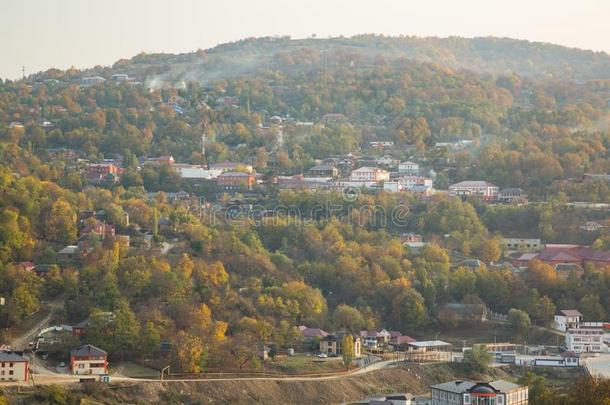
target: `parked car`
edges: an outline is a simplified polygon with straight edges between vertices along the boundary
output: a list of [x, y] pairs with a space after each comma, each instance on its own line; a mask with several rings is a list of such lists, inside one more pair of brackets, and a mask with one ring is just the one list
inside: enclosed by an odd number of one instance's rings
[[317, 355], [317, 357], [322, 358], [326, 358], [328, 357], [325, 353], [321, 353]]

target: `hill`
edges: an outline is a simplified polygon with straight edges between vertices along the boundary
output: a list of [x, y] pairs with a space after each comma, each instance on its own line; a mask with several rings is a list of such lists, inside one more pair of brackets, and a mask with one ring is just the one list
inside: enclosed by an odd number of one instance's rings
[[113, 70], [130, 73], [139, 77], [145, 77], [152, 87], [160, 86], [165, 81], [172, 83], [193, 80], [204, 82], [234, 76], [255, 74], [269, 69], [283, 72], [328, 69], [344, 66], [365, 68], [404, 58], [431, 63], [454, 69], [466, 69], [481, 73], [490, 73], [496, 75], [516, 74], [537, 79], [556, 79], [582, 81], [610, 78], [610, 55], [603, 52], [596, 52], [543, 43], [505, 38], [488, 37], [471, 39], [456, 37], [443, 38], [393, 37], [370, 35], [361, 35], [349, 38], [307, 39], [292, 39], [288, 37], [268, 38], [253, 38], [220, 45], [211, 49], [182, 54], [140, 54], [129, 60], [122, 60], [113, 65]]

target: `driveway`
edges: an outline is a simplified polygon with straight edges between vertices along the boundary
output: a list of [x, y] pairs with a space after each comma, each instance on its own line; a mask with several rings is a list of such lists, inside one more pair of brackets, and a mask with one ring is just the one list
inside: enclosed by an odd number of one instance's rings
[[585, 365], [591, 375], [598, 377], [610, 378], [610, 353], [603, 353], [596, 357], [589, 357], [584, 359]]

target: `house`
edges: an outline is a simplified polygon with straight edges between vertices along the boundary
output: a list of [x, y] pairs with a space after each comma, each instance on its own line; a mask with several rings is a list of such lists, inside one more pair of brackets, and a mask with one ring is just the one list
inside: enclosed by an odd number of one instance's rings
[[439, 320], [452, 323], [481, 323], [487, 321], [487, 308], [482, 304], [447, 303], [440, 307], [437, 312], [437, 316]]
[[255, 177], [252, 173], [236, 172], [224, 172], [216, 178], [216, 182], [219, 189], [226, 190], [251, 189], [255, 182]]
[[355, 182], [374, 183], [378, 183], [382, 181], [389, 181], [389, 173], [385, 170], [375, 167], [362, 167], [352, 171], [350, 175], [350, 181]]
[[308, 177], [321, 178], [336, 178], [339, 174], [338, 170], [335, 166], [326, 164], [318, 165], [313, 167], [308, 170]]
[[80, 247], [76, 245], [69, 245], [61, 249], [57, 254], [58, 262], [64, 262], [62, 263], [72, 262], [79, 259], [82, 252]]
[[408, 242], [411, 243], [416, 243], [421, 242], [423, 241], [422, 236], [422, 235], [411, 232], [407, 232], [409, 233], [404, 233], [400, 235], [400, 240], [403, 244]]
[[120, 82], [125, 82], [129, 80], [129, 76], [126, 74], [113, 74], [111, 77], [113, 81]]
[[399, 163], [398, 167], [398, 171], [399, 173], [408, 175], [413, 176], [417, 176], [419, 173], [419, 165], [416, 163], [410, 161], [407, 161]]
[[566, 263], [575, 264], [583, 268], [588, 264], [601, 268], [605, 268], [610, 266], [610, 252], [601, 251], [597, 251], [587, 247], [576, 245], [553, 245], [547, 244], [546, 248], [537, 255], [530, 258], [530, 260], [536, 259], [553, 266]]
[[86, 170], [86, 177], [88, 181], [97, 183], [106, 182], [117, 182], [120, 180], [121, 168], [113, 163], [98, 163], [96, 164], [89, 164]]
[[604, 226], [594, 221], [586, 221], [584, 224], [579, 226], [579, 230], [580, 229], [586, 232], [595, 232], [599, 230], [604, 227]]
[[575, 353], [590, 352], [596, 353], [610, 351], [604, 340], [604, 332], [605, 324], [602, 322], [581, 322], [568, 328], [565, 337], [565, 345], [567, 350]]
[[87, 344], [73, 349], [70, 353], [70, 366], [72, 374], [83, 375], [99, 375], [108, 374], [107, 352], [92, 345]]
[[582, 320], [583, 318], [582, 314], [576, 310], [561, 310], [559, 314], [554, 316], [554, 329], [563, 332], [567, 332], [568, 329], [576, 327]]
[[90, 235], [97, 235], [100, 240], [104, 240], [114, 238], [115, 234], [115, 229], [114, 225], [104, 223], [99, 221], [94, 223], [89, 224], [82, 228], [79, 232], [80, 237], [86, 237]]
[[206, 169], [202, 167], [197, 165], [181, 164], [176, 164], [173, 166], [179, 174], [182, 179], [203, 180], [210, 180], [214, 179], [220, 175], [223, 171], [219, 169]]
[[390, 155], [384, 155], [375, 161], [379, 165], [392, 167], [397, 165], [399, 162], [398, 160], [394, 158]]
[[304, 341], [313, 341], [317, 339], [321, 339], [329, 335], [327, 332], [319, 328], [311, 328], [304, 325], [299, 325], [298, 329]]
[[86, 86], [90, 86], [97, 85], [105, 83], [106, 79], [102, 77], [98, 76], [93, 76], [95, 77], [85, 77], [81, 79], [81, 85]]
[[485, 263], [477, 259], [466, 259], [456, 264], [455, 267], [465, 267], [473, 271], [486, 267]]
[[210, 170], [219, 170], [224, 173], [230, 171], [240, 171], [249, 173], [253, 173], [253, 165], [240, 162], [234, 162], [222, 161], [224, 162], [214, 163], [209, 166]]
[[489, 382], [476, 382], [457, 380], [431, 386], [431, 405], [528, 405], [528, 387], [515, 384], [504, 380], [500, 380]]
[[520, 204], [527, 203], [527, 195], [522, 188], [506, 188], [499, 191], [498, 196], [498, 202], [505, 204]]
[[540, 238], [503, 238], [502, 242], [505, 247], [510, 250], [525, 251], [523, 252], [532, 251], [536, 251], [542, 248], [543, 246]]
[[574, 275], [578, 278], [582, 278], [585, 272], [583, 268], [579, 265], [575, 263], [559, 263], [554, 266], [555, 271], [557, 275], [560, 279], [566, 280], [571, 276], [569, 275]]
[[416, 341], [415, 339], [409, 336], [405, 335], [399, 335], [401, 336], [392, 337], [388, 343], [388, 346], [393, 349], [391, 350], [398, 351], [407, 351], [409, 347], [408, 345], [411, 343]]
[[404, 176], [400, 177], [394, 178], [392, 180], [384, 182], [384, 190], [391, 192], [407, 191], [419, 193], [426, 195], [432, 194], [433, 190], [433, 180], [430, 178], [418, 176]]
[[497, 199], [499, 190], [497, 186], [485, 181], [464, 181], [451, 185], [449, 188], [449, 196], [454, 197], [461, 196], [459, 197], [477, 196], [488, 201], [493, 201]]
[[375, 148], [387, 148], [395, 146], [393, 141], [370, 141], [369, 144], [370, 147]]
[[29, 378], [29, 360], [22, 355], [11, 351], [0, 351], [0, 382], [11, 381], [28, 382]]
[[172, 165], [175, 163], [175, 159], [170, 155], [162, 155], [162, 156], [146, 158], [144, 159], [143, 164], [162, 165]]
[[340, 123], [347, 122], [347, 118], [345, 115], [338, 113], [330, 113], [323, 115], [321, 119], [321, 122], [326, 125], [332, 124], [336, 124]]
[[[333, 334], [329, 334], [320, 340], [320, 353], [326, 354], [330, 356], [342, 356], [342, 340], [346, 333], [335, 333]], [[361, 356], [361, 339], [357, 336], [353, 336], [354, 342], [354, 354], [357, 359]]]
[[391, 339], [391, 333], [384, 329], [380, 331], [360, 331], [360, 338], [363, 345], [369, 349], [376, 349], [385, 346], [387, 342]]

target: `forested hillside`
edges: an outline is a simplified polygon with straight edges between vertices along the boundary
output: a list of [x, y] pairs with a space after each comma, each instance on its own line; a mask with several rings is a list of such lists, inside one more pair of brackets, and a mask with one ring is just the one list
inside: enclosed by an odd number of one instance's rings
[[[281, 351], [299, 342], [298, 325], [340, 330], [391, 328], [423, 338], [455, 324], [439, 317], [438, 309], [448, 303], [481, 303], [497, 312], [513, 314], [516, 340], [529, 332], [530, 320], [547, 325], [558, 308], [578, 308], [589, 320], [601, 320], [610, 315], [610, 271], [587, 265], [581, 276], [560, 277], [552, 266], [534, 260], [522, 273], [506, 265], [502, 236], [543, 238], [544, 242], [587, 244], [602, 252], [610, 249], [609, 226], [585, 233], [579, 226], [589, 220], [608, 224], [607, 211], [580, 209], [573, 202], [610, 203], [610, 186], [603, 178], [583, 182], [583, 175], [610, 173], [608, 114], [610, 95], [610, 56], [506, 39], [428, 39], [363, 36], [349, 39], [316, 40], [252, 39], [186, 55], [140, 55], [107, 68], [43, 72], [18, 82], [0, 81], [0, 294], [7, 302], [0, 309], [0, 326], [11, 327], [39, 308], [42, 301], [63, 296], [64, 306], [59, 321], [71, 324], [91, 320], [83, 340], [108, 350], [111, 359], [153, 359], [161, 353], [161, 342], [170, 343], [169, 362], [179, 370], [197, 372], [214, 368], [259, 368], [258, 344], [272, 344]], [[399, 161], [415, 159], [435, 181], [439, 194], [424, 198], [413, 193], [366, 190], [350, 201], [341, 191], [279, 190], [277, 176], [300, 175], [323, 160], [355, 154], [372, 162], [386, 154]], [[177, 163], [206, 164], [228, 161], [251, 164], [258, 177], [250, 190], [221, 190], [213, 180], [185, 180], [171, 164], [153, 164], [145, 158], [172, 155]], [[495, 206], [477, 198], [450, 198], [445, 191], [450, 184], [467, 179], [485, 180], [503, 187], [523, 187], [532, 204]], [[129, 247], [120, 238], [83, 238], [82, 229], [96, 221], [88, 212], [103, 212], [103, 221], [131, 239]], [[120, 178], [94, 182], [86, 176], [88, 168], [107, 159], [120, 166]], [[407, 231], [420, 233], [429, 244], [419, 251], [406, 248], [398, 237]], [[84, 239], [86, 255], [66, 263], [57, 252]], [[241, 207], [261, 206], [260, 217], [225, 215], [232, 202]], [[43, 277], [23, 267], [23, 261], [47, 266]], [[467, 140], [470, 147], [456, 151], [437, 144]], [[298, 208], [299, 216], [275, 214], [278, 206]], [[488, 265], [473, 269], [459, 263], [476, 257]], [[167, 196], [185, 190], [192, 199], [183, 203]], [[386, 221], [368, 216], [369, 207], [379, 207]], [[95, 74], [106, 80], [93, 85], [82, 80]], [[370, 146], [375, 141], [392, 142], [386, 150]], [[130, 81], [114, 81], [112, 74], [129, 74]], [[64, 359], [69, 340], [54, 353]], [[201, 131], [206, 131], [205, 156], [201, 153]], [[399, 208], [401, 218], [390, 217]]]

